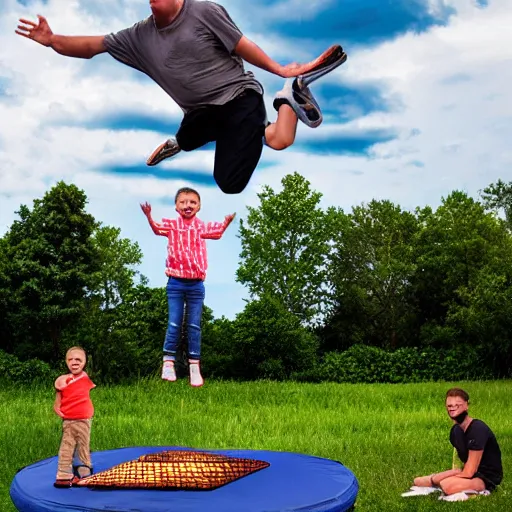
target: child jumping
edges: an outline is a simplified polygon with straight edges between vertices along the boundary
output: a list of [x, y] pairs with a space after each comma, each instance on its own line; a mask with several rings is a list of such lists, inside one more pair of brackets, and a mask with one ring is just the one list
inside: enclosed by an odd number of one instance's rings
[[[95, 386], [84, 370], [86, 363], [86, 352], [80, 347], [71, 347], [66, 354], [66, 363], [70, 373], [58, 377], [55, 382], [56, 396], [54, 404], [54, 412], [63, 419], [61, 443], [58, 456], [58, 466], [55, 487], [71, 487], [75, 481], [93, 473], [90, 454], [90, 440], [91, 422], [94, 412], [93, 404], [90, 398], [90, 392]], [[79, 463], [74, 465], [75, 460]]]
[[162, 379], [176, 382], [175, 359], [183, 318], [185, 301], [187, 305], [188, 352], [190, 379], [190, 384], [195, 387], [203, 386], [204, 381], [200, 371], [201, 341], [201, 318], [205, 294], [204, 282], [207, 268], [207, 252], [205, 239], [219, 239], [234, 218], [236, 214], [227, 215], [222, 223], [216, 222], [205, 223], [196, 216], [201, 206], [199, 192], [187, 187], [178, 190], [175, 197], [175, 207], [179, 217], [175, 219], [162, 219], [162, 224], [152, 220], [150, 203], [140, 204], [154, 233], [168, 238], [168, 243], [166, 264], [168, 308], [168, 324], [163, 349]]
[[[260, 159], [264, 144], [276, 150], [283, 150], [294, 143], [298, 119], [314, 129], [323, 121], [321, 111], [309, 88], [311, 83], [345, 62], [347, 57], [340, 45], [335, 45], [317, 59], [306, 64], [280, 65], [268, 56], [242, 33], [222, 6], [210, 1], [184, 0], [149, 0], [152, 15], [130, 27], [113, 34], [97, 36], [66, 36], [53, 34], [45, 18], [38, 15], [38, 23], [21, 18], [16, 33], [44, 45], [65, 56], [88, 59], [105, 51], [122, 63], [142, 72], [154, 80], [182, 109], [184, 116], [177, 134], [160, 145], [147, 160], [147, 165], [152, 166], [182, 151], [192, 151], [210, 142], [216, 141], [215, 161], [213, 175], [220, 189], [226, 194], [237, 194], [245, 189]], [[263, 97], [263, 88], [251, 72], [245, 72], [243, 61], [269, 72], [287, 79], [284, 88], [275, 97], [273, 106], [277, 112], [276, 123], [268, 123]]]

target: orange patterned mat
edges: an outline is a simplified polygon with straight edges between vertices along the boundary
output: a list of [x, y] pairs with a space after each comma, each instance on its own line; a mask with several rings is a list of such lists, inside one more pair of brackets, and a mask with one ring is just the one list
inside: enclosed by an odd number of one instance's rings
[[141, 456], [138, 459], [120, 464], [109, 469], [79, 480], [75, 485], [91, 488], [128, 489], [170, 489], [193, 490], [212, 490], [268, 467], [269, 463], [260, 460], [239, 458], [205, 452], [189, 451], [165, 451]]

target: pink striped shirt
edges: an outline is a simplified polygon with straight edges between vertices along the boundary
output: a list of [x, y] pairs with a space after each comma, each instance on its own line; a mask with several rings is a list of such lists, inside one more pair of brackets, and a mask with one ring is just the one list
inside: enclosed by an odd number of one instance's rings
[[166, 268], [165, 272], [167, 276], [188, 279], [205, 279], [208, 265], [207, 256], [206, 239], [220, 239], [230, 222], [228, 215], [223, 222], [210, 222], [206, 224], [195, 216], [190, 220], [186, 220], [179, 216], [175, 219], [162, 219], [161, 223], [150, 221], [151, 226], [155, 234], [168, 237]]

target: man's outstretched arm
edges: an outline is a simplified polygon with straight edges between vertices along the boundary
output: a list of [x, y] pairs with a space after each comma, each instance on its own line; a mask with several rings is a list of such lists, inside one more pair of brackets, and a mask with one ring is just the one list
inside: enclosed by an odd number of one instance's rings
[[38, 24], [22, 18], [15, 32], [19, 35], [33, 40], [46, 47], [50, 47], [59, 54], [71, 57], [89, 59], [98, 54], [106, 52], [106, 48], [104, 44], [104, 36], [66, 36], [53, 34], [46, 19], [42, 16], [38, 15]]
[[295, 77], [310, 71], [312, 66], [315, 65], [315, 60], [307, 63], [291, 63], [283, 66], [275, 61], [253, 42], [243, 35], [235, 47], [235, 53], [247, 62], [264, 70], [285, 78]]
[[242, 36], [235, 48], [235, 53], [247, 62], [264, 70], [285, 78], [296, 76], [300, 74], [301, 66], [297, 64], [290, 64], [283, 66], [276, 62], [270, 57], [257, 45], [245, 36]]

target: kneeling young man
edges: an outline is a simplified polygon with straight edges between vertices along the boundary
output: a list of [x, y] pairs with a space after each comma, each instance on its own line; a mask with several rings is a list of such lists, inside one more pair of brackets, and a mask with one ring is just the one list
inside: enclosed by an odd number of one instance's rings
[[414, 485], [421, 487], [440, 487], [445, 494], [449, 495], [465, 491], [471, 491], [480, 492], [486, 490], [493, 491], [502, 481], [503, 473], [500, 448], [493, 432], [483, 421], [471, 418], [468, 413], [469, 399], [468, 393], [459, 388], [451, 388], [446, 395], [446, 408], [449, 416], [454, 423], [450, 432], [450, 441], [456, 450], [460, 459], [464, 464], [463, 469], [452, 469], [439, 473], [415, 478]]

